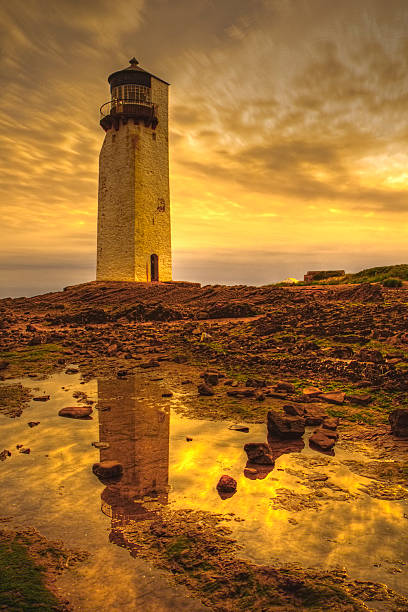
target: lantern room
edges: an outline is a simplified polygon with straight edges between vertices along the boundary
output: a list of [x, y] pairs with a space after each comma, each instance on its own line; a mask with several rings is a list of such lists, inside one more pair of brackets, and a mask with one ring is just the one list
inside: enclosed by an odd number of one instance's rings
[[105, 131], [114, 128], [118, 130], [121, 122], [125, 124], [131, 119], [136, 123], [142, 121], [146, 127], [156, 128], [158, 122], [157, 115], [157, 107], [152, 100], [152, 96], [151, 81], [152, 75], [140, 67], [138, 62], [134, 57], [129, 62], [130, 66], [126, 68], [113, 73], [108, 77], [111, 93], [111, 100], [102, 105], [100, 109], [100, 124]]

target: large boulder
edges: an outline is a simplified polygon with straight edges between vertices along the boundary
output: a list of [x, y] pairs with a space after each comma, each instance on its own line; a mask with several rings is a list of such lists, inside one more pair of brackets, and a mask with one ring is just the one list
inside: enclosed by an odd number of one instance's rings
[[264, 443], [247, 443], [244, 447], [245, 452], [247, 453], [248, 459], [248, 463], [252, 464], [269, 465], [274, 465], [274, 459], [271, 453], [271, 450], [268, 444]]
[[408, 408], [400, 408], [393, 411], [389, 414], [389, 420], [391, 427], [391, 431], [395, 436], [404, 438], [408, 438]]
[[294, 439], [301, 438], [305, 431], [305, 418], [297, 416], [280, 415], [272, 411], [269, 411], [267, 417], [267, 426], [269, 435], [273, 438], [284, 439]]

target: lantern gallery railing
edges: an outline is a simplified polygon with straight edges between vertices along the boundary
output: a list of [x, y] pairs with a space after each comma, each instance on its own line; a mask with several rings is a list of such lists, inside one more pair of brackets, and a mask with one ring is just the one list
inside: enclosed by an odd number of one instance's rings
[[154, 111], [157, 107], [150, 101], [139, 101], [132, 99], [113, 99], [105, 103], [100, 108], [100, 114], [101, 118], [105, 117], [109, 115], [124, 114], [132, 116], [133, 115], [137, 115], [141, 112], [148, 110], [150, 112]]
[[114, 98], [100, 107], [100, 124], [106, 132], [113, 126], [117, 131], [121, 123], [126, 124], [130, 118], [136, 123], [143, 122], [145, 126], [155, 129], [158, 123], [157, 109], [157, 105], [152, 103], [150, 100], [139, 101], [132, 98], [122, 98], [120, 99]]

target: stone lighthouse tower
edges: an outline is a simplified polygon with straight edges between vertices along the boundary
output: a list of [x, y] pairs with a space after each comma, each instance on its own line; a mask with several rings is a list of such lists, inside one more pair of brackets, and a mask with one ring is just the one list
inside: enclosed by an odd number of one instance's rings
[[113, 73], [108, 78], [112, 99], [102, 106], [100, 124], [106, 133], [100, 154], [99, 173], [97, 256], [97, 280], [132, 281], [172, 281], [169, 182], [168, 129], [168, 83], [141, 68], [133, 57], [128, 67]]

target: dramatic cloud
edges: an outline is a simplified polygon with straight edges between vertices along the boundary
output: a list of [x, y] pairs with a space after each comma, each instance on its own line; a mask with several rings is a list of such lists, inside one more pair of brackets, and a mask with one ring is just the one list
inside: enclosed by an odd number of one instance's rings
[[0, 124], [2, 130], [0, 191], [1, 203], [0, 266], [1, 294], [35, 292], [93, 278], [96, 223], [98, 156], [103, 137], [98, 114], [99, 106], [109, 98], [106, 76], [136, 54], [143, 67], [171, 82], [171, 189], [176, 277], [209, 282], [271, 282], [289, 276], [300, 276], [306, 267], [344, 267], [355, 270], [366, 265], [405, 261], [407, 214], [408, 65], [408, 6], [404, 0], [344, 0], [340, 5], [321, 0], [143, 0], [127, 1], [87, 0], [74, 6], [69, 0], [30, 0], [4, 5], [0, 21], [2, 94]]

